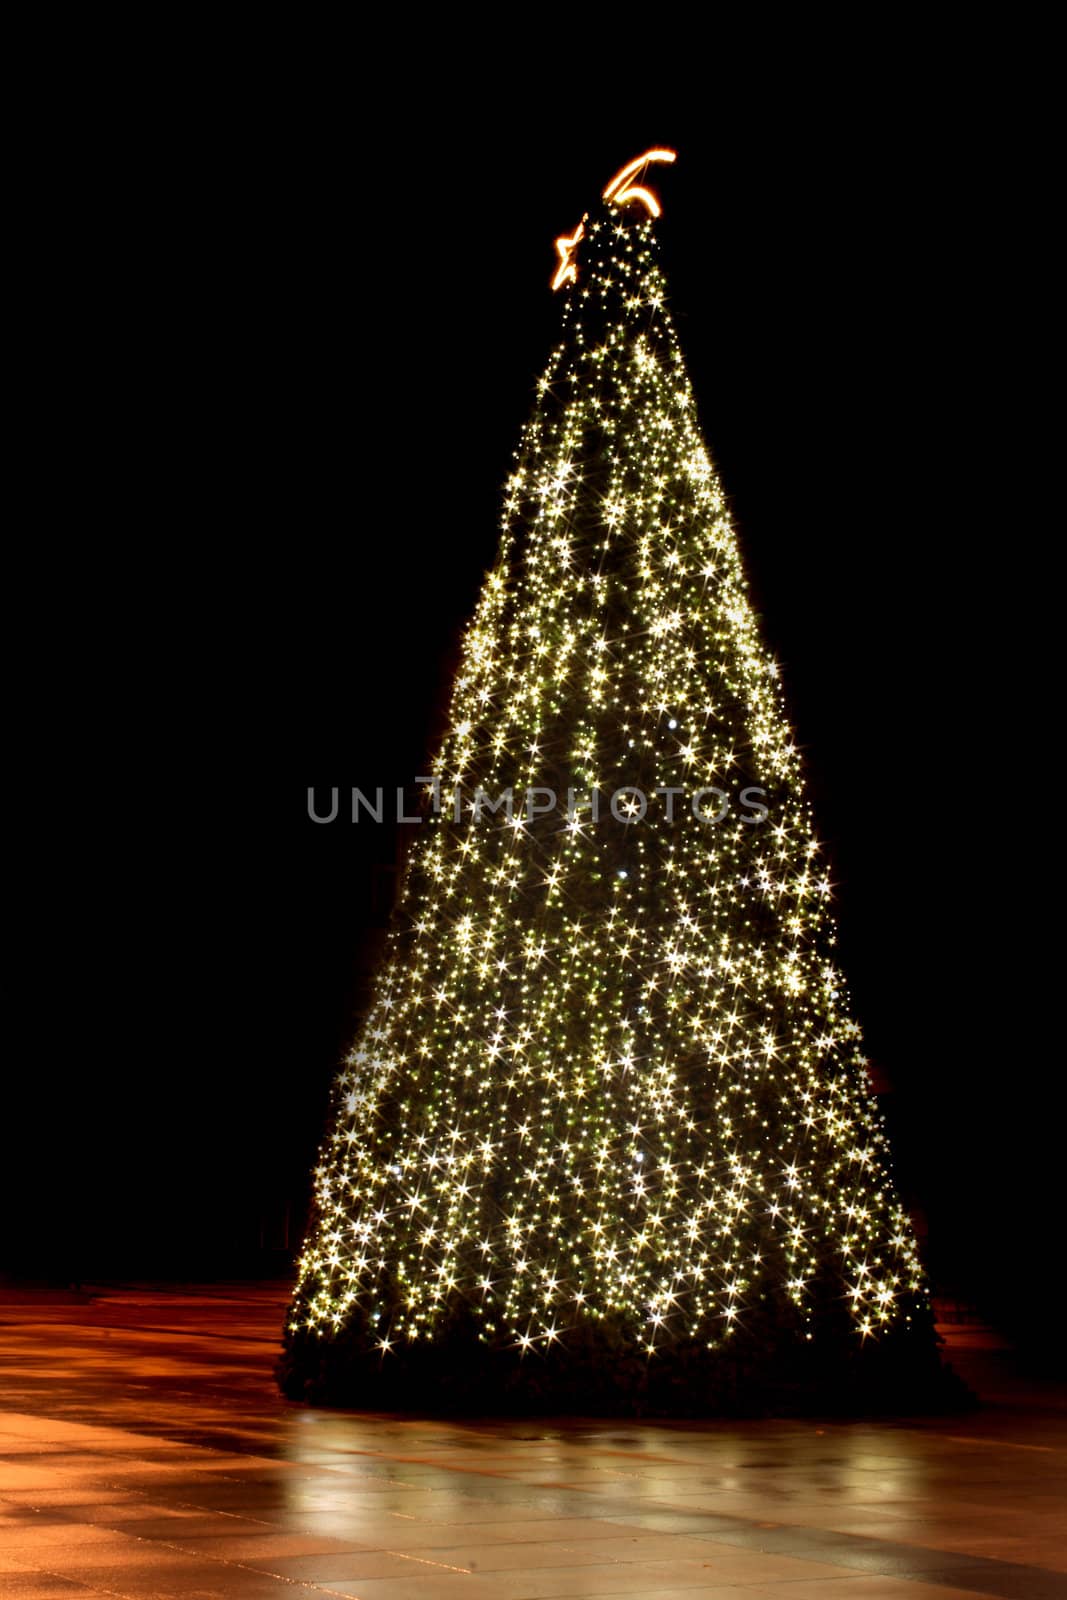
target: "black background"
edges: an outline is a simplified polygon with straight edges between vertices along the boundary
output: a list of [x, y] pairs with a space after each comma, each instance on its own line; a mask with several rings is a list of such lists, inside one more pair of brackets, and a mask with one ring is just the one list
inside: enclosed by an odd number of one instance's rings
[[552, 250], [621, 163], [654, 143], [678, 150], [676, 168], [657, 174], [667, 280], [706, 440], [729, 495], [765, 636], [779, 659], [837, 889], [843, 963], [881, 1081], [907, 1203], [916, 1211], [937, 1282], [1038, 1338], [1047, 1324], [1039, 1286], [1054, 1269], [1058, 1059], [1041, 921], [1050, 841], [1041, 750], [1026, 721], [1038, 678], [1029, 608], [1043, 586], [1048, 515], [1032, 494], [1040, 441], [1042, 199], [1027, 176], [1043, 141], [1040, 92], [1028, 93], [1029, 47], [971, 40], [794, 38], [720, 57], [693, 89], [673, 80], [684, 53], [637, 42], [621, 67], [566, 71], [548, 28], [545, 66], [520, 87], [497, 54], [498, 76], [426, 69], [418, 83], [355, 52], [199, 78], [140, 150], [128, 118], [97, 117], [93, 161], [71, 152], [72, 264], [55, 285], [60, 380], [41, 380], [36, 415], [53, 441], [41, 494], [70, 493], [70, 548], [38, 538], [13, 589], [15, 734], [23, 742], [9, 827], [14, 1000], [3, 1203], [10, 1270], [44, 1276], [281, 1271], [297, 1238], [329, 1081], [353, 1031], [397, 849], [390, 830], [308, 821], [307, 786], [407, 784], [426, 767], [462, 628], [494, 553], [502, 483], [557, 327]]

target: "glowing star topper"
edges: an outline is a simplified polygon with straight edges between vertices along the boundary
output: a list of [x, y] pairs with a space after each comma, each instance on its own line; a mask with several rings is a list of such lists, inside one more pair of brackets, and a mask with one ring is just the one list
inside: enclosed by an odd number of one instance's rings
[[674, 163], [677, 154], [671, 150], [653, 149], [636, 158], [618, 172], [603, 192], [603, 198], [620, 206], [625, 205], [634, 200], [640, 200], [645, 204], [651, 216], [660, 217], [661, 207], [655, 194], [646, 188], [631, 184], [629, 180], [637, 175], [651, 162]]
[[[658, 219], [662, 210], [657, 197], [651, 190], [630, 182], [652, 162], [673, 163], [676, 159], [676, 152], [664, 149], [651, 149], [632, 161], [617, 173], [603, 192], [603, 199], [621, 207], [637, 200], [642, 202], [651, 216]], [[555, 243], [560, 260], [551, 285], [554, 290], [559, 290], [564, 284], [577, 282], [577, 263], [574, 255], [583, 236], [587, 213], [572, 235], [558, 237]]]
[[564, 283], [577, 281], [577, 266], [573, 258], [573, 254], [584, 234], [584, 225], [586, 218], [585, 216], [571, 236], [562, 236], [555, 241], [556, 247], [560, 257], [560, 262], [552, 283], [553, 290], [559, 289]]

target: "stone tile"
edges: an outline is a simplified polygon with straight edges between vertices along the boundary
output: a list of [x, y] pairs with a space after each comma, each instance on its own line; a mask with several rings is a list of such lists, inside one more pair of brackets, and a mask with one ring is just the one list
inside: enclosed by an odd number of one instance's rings
[[[699, 1584], [694, 1586], [667, 1589], [659, 1587], [626, 1593], [625, 1600], [749, 1600], [757, 1592], [752, 1586], [714, 1585]], [[788, 1591], [784, 1588], [777, 1592], [780, 1600], [787, 1600]], [[574, 1596], [580, 1596], [583, 1591], [575, 1589]], [[611, 1600], [610, 1596], [601, 1600]]]
[[[923, 1581], [872, 1575], [864, 1576], [855, 1575], [831, 1582], [756, 1585], [735, 1591], [734, 1600], [988, 1600], [988, 1591], [961, 1588]], [[661, 1600], [683, 1600], [680, 1594], [676, 1597], [663, 1596]]]
[[166, 1545], [170, 1551], [232, 1562], [244, 1562], [290, 1556], [313, 1555], [328, 1555], [347, 1550], [366, 1548], [366, 1543], [358, 1540], [323, 1539], [297, 1532], [241, 1533], [221, 1536], [213, 1532], [191, 1537], [167, 1536]]
[[421, 1574], [414, 1576], [397, 1576], [379, 1579], [338, 1580], [330, 1583], [330, 1592], [352, 1597], [356, 1600], [510, 1600], [507, 1595], [493, 1585], [495, 1579], [461, 1574]]
[[957, 1566], [946, 1567], [938, 1572], [938, 1582], [950, 1586], [954, 1583], [962, 1590], [969, 1588], [971, 1595], [994, 1596], [998, 1600], [1063, 1600], [1067, 1592], [1067, 1583], [1061, 1573], [1045, 1572], [1030, 1565], [998, 1564], [995, 1569], [985, 1567], [978, 1569], [971, 1565], [962, 1563]]
[[[596, 1596], [608, 1600], [613, 1596], [625, 1596], [627, 1600], [669, 1600], [671, 1594], [691, 1600], [745, 1600], [753, 1589], [698, 1581], [669, 1589], [664, 1586], [663, 1569], [650, 1565], [639, 1570], [592, 1568], [556, 1569], [534, 1574], [515, 1573], [468, 1577], [452, 1574], [410, 1580], [401, 1578], [340, 1583], [331, 1587], [360, 1600], [553, 1600], [557, 1597]], [[616, 1577], [621, 1580], [616, 1588], [606, 1586]]]
[[556, 1510], [554, 1506], [530, 1502], [529, 1496], [513, 1495], [497, 1497], [485, 1497], [453, 1492], [446, 1489], [426, 1489], [398, 1491], [393, 1490], [369, 1491], [358, 1489], [330, 1494], [330, 1503], [350, 1513], [360, 1512], [404, 1514], [416, 1518], [427, 1516], [434, 1520], [477, 1523], [500, 1521], [539, 1520]]
[[111, 1530], [85, 1526], [79, 1523], [67, 1520], [59, 1522], [35, 1523], [23, 1522], [19, 1528], [0, 1530], [0, 1550], [17, 1556], [20, 1549], [46, 1550], [56, 1552], [75, 1547], [113, 1547], [134, 1542]]
[[15, 1555], [0, 1548], [0, 1577], [5, 1577], [9, 1574], [16, 1573], [21, 1573], [27, 1570], [32, 1570], [33, 1565], [32, 1561], [20, 1553]]
[[494, 1572], [517, 1568], [533, 1570], [555, 1566], [606, 1565], [667, 1560], [708, 1562], [718, 1557], [716, 1548], [699, 1539], [653, 1535], [625, 1535], [608, 1540], [594, 1539], [583, 1541], [546, 1541], [533, 1545], [526, 1543], [469, 1546], [461, 1543], [447, 1549], [427, 1548], [419, 1553], [425, 1558], [453, 1561], [476, 1572]]
[[0, 1462], [0, 1494], [6, 1494], [8, 1490], [30, 1489], [38, 1487], [46, 1489], [55, 1485], [55, 1476], [45, 1468], [9, 1462]]
[[133, 1491], [121, 1496], [113, 1489], [106, 1487], [98, 1489], [62, 1487], [41, 1487], [32, 1489], [9, 1488], [0, 1493], [0, 1504], [9, 1505], [18, 1504], [45, 1507], [78, 1508], [96, 1505], [117, 1506], [121, 1504], [136, 1506], [143, 1503], [143, 1498]]
[[577, 1518], [540, 1521], [467, 1524], [397, 1518], [386, 1522], [353, 1520], [353, 1533], [364, 1546], [373, 1545], [380, 1548], [419, 1551], [433, 1546], [445, 1550], [472, 1544], [526, 1544], [530, 1549], [546, 1542], [620, 1538], [620, 1529], [608, 1523]]
[[100, 1595], [101, 1591], [92, 1589], [76, 1581], [40, 1573], [25, 1575], [5, 1575], [2, 1591], [5, 1600], [80, 1600], [86, 1600], [93, 1595]]
[[[833, 1549], [833, 1561], [840, 1567], [856, 1571], [904, 1577], [942, 1571], [949, 1567], [962, 1568], [969, 1564], [953, 1552], [913, 1545], [896, 1545], [873, 1540], [868, 1543], [840, 1544]], [[985, 1571], [984, 1565], [976, 1559], [971, 1559], [970, 1566]]]
[[[774, 1570], [774, 1563], [756, 1560], [746, 1570], [741, 1562], [725, 1570], [719, 1562], [679, 1560], [659, 1562], [645, 1561], [567, 1566], [540, 1566], [534, 1557], [529, 1566], [465, 1576], [451, 1573], [365, 1581], [358, 1590], [361, 1600], [385, 1600], [386, 1596], [417, 1595], [420, 1582], [426, 1595], [434, 1594], [462, 1596], [469, 1589], [471, 1594], [491, 1593], [499, 1600], [530, 1600], [567, 1595], [610, 1596], [650, 1592], [658, 1595], [664, 1588], [737, 1587], [767, 1579], [784, 1583], [797, 1577], [798, 1563], [783, 1563], [781, 1572]], [[804, 1576], [818, 1577], [822, 1569], [809, 1565]]]
[[253, 1569], [290, 1579], [336, 1586], [346, 1581], [363, 1578], [411, 1577], [416, 1575], [467, 1571], [460, 1560], [432, 1559], [421, 1552], [406, 1554], [381, 1550], [366, 1550], [302, 1557], [289, 1557], [266, 1559], [251, 1558], [244, 1563]]
[[123, 1565], [77, 1572], [76, 1577], [89, 1591], [127, 1600], [293, 1600], [296, 1595], [305, 1600], [316, 1594], [315, 1590], [296, 1589], [286, 1580], [228, 1565], [174, 1561], [172, 1553], [163, 1552], [152, 1564], [130, 1569]]
[[1041, 1537], [1030, 1539], [1019, 1539], [1016, 1552], [1004, 1554], [1004, 1559], [1025, 1563], [1054, 1572], [1067, 1574], [1067, 1538], [1062, 1525], [1058, 1537]]

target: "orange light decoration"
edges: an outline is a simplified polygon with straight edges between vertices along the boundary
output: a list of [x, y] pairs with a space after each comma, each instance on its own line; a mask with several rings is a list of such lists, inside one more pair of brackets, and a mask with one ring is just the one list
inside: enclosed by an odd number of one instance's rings
[[558, 290], [564, 283], [577, 281], [577, 266], [572, 256], [584, 234], [585, 217], [584, 216], [572, 236], [560, 236], [555, 242], [560, 258], [560, 263], [552, 282], [552, 290]]
[[662, 209], [655, 194], [646, 188], [630, 185], [628, 180], [644, 169], [651, 162], [674, 163], [677, 154], [671, 150], [653, 149], [636, 158], [618, 172], [603, 192], [603, 198], [617, 205], [624, 205], [634, 200], [640, 200], [645, 204], [651, 216], [658, 219]]

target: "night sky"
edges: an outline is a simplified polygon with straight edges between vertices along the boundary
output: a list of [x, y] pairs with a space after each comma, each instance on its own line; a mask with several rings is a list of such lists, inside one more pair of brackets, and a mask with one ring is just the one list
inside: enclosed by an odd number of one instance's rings
[[373, 119], [335, 84], [295, 99], [264, 89], [214, 132], [193, 108], [159, 161], [151, 194], [119, 173], [109, 203], [139, 194], [146, 225], [109, 301], [111, 331], [83, 331], [69, 413], [97, 416], [107, 367], [101, 444], [86, 448], [82, 481], [99, 539], [68, 580], [98, 599], [59, 691], [28, 711], [27, 728], [58, 765], [13, 835], [21, 935], [13, 968], [17, 1016], [4, 1203], [11, 1266], [41, 1274], [221, 1272], [279, 1264], [284, 1215], [296, 1233], [329, 1082], [352, 1031], [397, 848], [391, 830], [308, 821], [306, 787], [409, 784], [426, 766], [464, 624], [494, 554], [502, 483], [557, 328], [553, 249], [624, 160], [657, 143], [679, 151], [660, 181], [664, 265], [705, 439], [729, 498], [765, 636], [778, 658], [835, 884], [844, 970], [881, 1080], [906, 1202], [922, 1214], [938, 1283], [1013, 1318], [1020, 1286], [1047, 1268], [1053, 1183], [1050, 1025], [1030, 987], [1037, 935], [1017, 897], [1034, 841], [1033, 748], [1018, 729], [1029, 636], [1017, 616], [1040, 546], [1024, 506], [1032, 444], [1027, 399], [1035, 331], [1027, 264], [1029, 209], [1015, 178], [1028, 130], [947, 47], [934, 59], [857, 60], [853, 74], [719, 69], [729, 88], [647, 101], [621, 83], [594, 107], [579, 84], [547, 106], [527, 92], [413, 92]]

